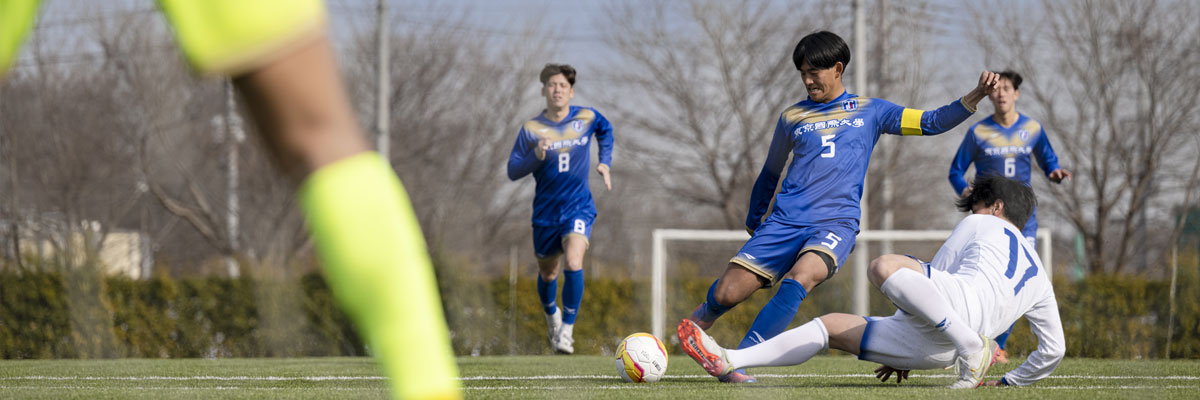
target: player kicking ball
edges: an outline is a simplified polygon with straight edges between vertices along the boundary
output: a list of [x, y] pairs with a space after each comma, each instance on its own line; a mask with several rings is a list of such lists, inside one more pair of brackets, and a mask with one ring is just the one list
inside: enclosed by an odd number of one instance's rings
[[[759, 312], [738, 347], [745, 348], [771, 338], [784, 331], [795, 316], [802, 302], [818, 285], [834, 276], [854, 247], [859, 228], [860, 203], [871, 152], [881, 135], [930, 136], [947, 132], [975, 113], [978, 102], [994, 89], [999, 76], [987, 70], [982, 73], [976, 87], [950, 104], [928, 111], [903, 107], [883, 99], [861, 97], [846, 91], [841, 79], [850, 62], [851, 49], [840, 36], [823, 30], [803, 37], [792, 52], [793, 61], [807, 90], [808, 98], [789, 107], [780, 114], [764, 164], [752, 189], [746, 225], [752, 236], [729, 261], [723, 275], [712, 283], [703, 301], [689, 318], [707, 330], [718, 318], [760, 290], [778, 285], [779, 289]], [[755, 378], [739, 369], [717, 379], [732, 383], [755, 382]]]
[[[536, 117], [524, 123], [514, 144], [508, 164], [508, 177], [514, 181], [532, 173], [536, 181], [532, 218], [535, 254], [538, 260], [539, 274], [537, 289], [547, 319], [549, 339], [552, 349], [559, 353], [573, 354], [573, 330], [584, 291], [583, 262], [593, 224], [597, 213], [588, 183], [590, 160], [590, 143], [593, 137], [599, 148], [597, 171], [602, 177], [607, 189], [611, 190], [610, 170], [613, 146], [612, 125], [594, 108], [569, 105], [574, 93], [576, 70], [569, 65], [547, 64], [541, 72], [542, 94], [546, 100], [546, 109]], [[563, 305], [561, 313], [556, 303], [557, 279], [561, 256], [566, 253], [565, 278], [562, 293]]]
[[[898, 383], [913, 369], [942, 369], [956, 364], [961, 376], [949, 388], [972, 388], [980, 386], [1029, 385], [1050, 375], [1064, 356], [1065, 343], [1056, 300], [1049, 276], [1020, 230], [1037, 202], [1030, 188], [1018, 181], [996, 176], [979, 177], [969, 195], [956, 201], [960, 210], [973, 212], [960, 222], [929, 264], [906, 255], [883, 255], [872, 262], [869, 271], [871, 282], [900, 309], [890, 317], [868, 317], [837, 313], [827, 314], [754, 346], [736, 350], [722, 348], [695, 323], [685, 319], [677, 327], [683, 350], [713, 376], [725, 375], [737, 368], [798, 365], [807, 361], [823, 349], [834, 348], [857, 355], [859, 359], [884, 364], [875, 371], [884, 382], [895, 372]], [[1001, 334], [1019, 317], [1028, 318], [1039, 345], [1024, 363], [998, 380], [983, 382], [994, 357], [997, 346], [988, 336]]]

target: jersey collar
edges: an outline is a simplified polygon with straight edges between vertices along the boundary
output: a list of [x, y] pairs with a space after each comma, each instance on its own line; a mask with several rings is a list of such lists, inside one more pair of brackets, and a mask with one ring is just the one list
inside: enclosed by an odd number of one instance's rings
[[546, 117], [546, 113], [547, 109], [544, 108], [538, 115], [536, 118], [551, 126], [558, 125], [570, 121], [576, 115], [580, 108], [579, 106], [569, 105], [568, 114], [560, 121], [555, 122], [550, 120]]
[[818, 105], [837, 104], [841, 102], [851, 98], [858, 97], [857, 95], [851, 94], [847, 91], [843, 91], [839, 96], [825, 103], [820, 103], [816, 102], [809, 97], [804, 101], [813, 105]]

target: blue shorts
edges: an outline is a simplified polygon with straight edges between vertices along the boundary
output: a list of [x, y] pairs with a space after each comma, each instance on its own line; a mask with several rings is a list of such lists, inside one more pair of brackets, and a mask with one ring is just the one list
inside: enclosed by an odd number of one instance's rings
[[841, 268], [855, 244], [855, 238], [858, 230], [856, 225], [848, 223], [829, 223], [811, 226], [796, 226], [769, 219], [754, 232], [752, 236], [730, 261], [768, 280], [764, 287], [774, 286], [792, 268], [802, 253], [810, 250], [826, 254], [835, 261], [834, 272]]
[[564, 251], [564, 242], [569, 235], [580, 235], [585, 241], [589, 241], [595, 216], [585, 212], [580, 212], [556, 226], [533, 226], [533, 237], [535, 254], [537, 258], [542, 259], [557, 256]]

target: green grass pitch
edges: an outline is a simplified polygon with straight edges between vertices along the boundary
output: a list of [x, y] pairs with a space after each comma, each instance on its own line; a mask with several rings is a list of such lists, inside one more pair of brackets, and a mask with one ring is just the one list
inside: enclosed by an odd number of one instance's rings
[[[875, 381], [872, 372], [874, 365], [846, 356], [821, 356], [800, 367], [752, 369], [760, 382], [746, 385], [719, 384], [686, 356], [675, 354], [670, 358], [667, 378], [655, 384], [629, 384], [618, 379], [612, 357], [592, 356], [463, 357], [458, 360], [467, 398], [528, 399], [652, 398], [675, 399], [870, 398], [890, 399], [961, 398], [995, 398], [1098, 399], [1107, 398], [1200, 399], [1200, 360], [1148, 361], [1065, 359], [1053, 376], [1029, 388], [983, 388], [967, 391], [952, 391], [942, 388], [953, 380], [950, 371], [914, 371], [911, 380], [899, 385]], [[194, 359], [50, 360], [0, 361], [0, 398], [66, 399], [255, 398], [386, 398], [386, 384], [368, 358], [323, 358], [275, 359]], [[990, 376], [996, 377], [1020, 364], [1020, 359], [1008, 364], [997, 364]]]

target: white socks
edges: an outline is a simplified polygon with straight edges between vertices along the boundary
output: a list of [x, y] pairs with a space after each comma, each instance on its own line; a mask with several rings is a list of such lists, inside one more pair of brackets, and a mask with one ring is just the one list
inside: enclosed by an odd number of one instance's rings
[[947, 303], [937, 290], [933, 282], [918, 272], [907, 268], [900, 268], [884, 281], [880, 289], [893, 303], [906, 312], [926, 321], [940, 330], [954, 343], [959, 354], [970, 354], [978, 351], [983, 345], [980, 335], [972, 330]]
[[762, 343], [740, 350], [726, 349], [727, 360], [736, 368], [746, 368], [768, 366], [784, 366], [797, 365], [807, 361], [828, 346], [828, 334], [824, 325], [818, 318], [796, 328], [784, 332]]

